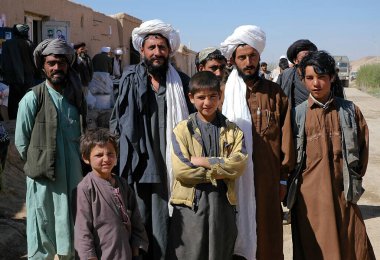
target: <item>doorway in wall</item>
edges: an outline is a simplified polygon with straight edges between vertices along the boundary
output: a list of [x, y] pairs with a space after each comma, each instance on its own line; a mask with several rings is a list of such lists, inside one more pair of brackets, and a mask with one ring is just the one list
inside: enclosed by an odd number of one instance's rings
[[29, 38], [35, 45], [39, 44], [42, 40], [42, 21], [44, 17], [39, 15], [29, 13], [25, 13], [24, 20], [25, 23], [29, 25], [30, 30], [29, 31]]

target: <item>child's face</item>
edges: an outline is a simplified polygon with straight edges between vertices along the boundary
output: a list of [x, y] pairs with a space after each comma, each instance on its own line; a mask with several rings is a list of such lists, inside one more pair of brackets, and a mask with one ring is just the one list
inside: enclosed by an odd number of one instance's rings
[[190, 93], [189, 92], [189, 97], [191, 102], [196, 108], [199, 113], [198, 114], [201, 120], [208, 122], [210, 122], [215, 118], [218, 107], [220, 100], [220, 95], [217, 91], [206, 89], [202, 90], [198, 90], [194, 95]]
[[305, 76], [304, 81], [305, 85], [314, 98], [320, 102], [324, 103], [328, 101], [329, 97], [330, 97], [331, 83], [334, 80], [327, 74], [322, 74], [318, 75], [315, 71], [313, 67], [314, 66], [307, 66], [305, 70]]
[[103, 146], [97, 145], [91, 150], [90, 156], [89, 160], [84, 159], [85, 163], [89, 164], [94, 172], [99, 176], [103, 178], [109, 178], [113, 168], [116, 164], [117, 160], [117, 155], [114, 146], [109, 142]]

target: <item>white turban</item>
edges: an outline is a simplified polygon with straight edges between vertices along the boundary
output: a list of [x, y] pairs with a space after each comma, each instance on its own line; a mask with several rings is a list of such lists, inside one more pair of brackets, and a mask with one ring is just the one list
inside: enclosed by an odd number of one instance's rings
[[245, 25], [237, 27], [234, 31], [233, 34], [228, 37], [221, 45], [220, 49], [222, 53], [227, 59], [231, 58], [232, 54], [238, 46], [242, 44], [246, 44], [256, 49], [259, 52], [260, 56], [265, 47], [266, 39], [266, 35], [264, 31], [260, 27], [253, 25]]
[[102, 47], [101, 50], [101, 52], [108, 53], [112, 50], [111, 49], [110, 47]]
[[156, 19], [154, 20], [146, 21], [132, 31], [132, 40], [133, 46], [136, 50], [140, 51], [143, 42], [145, 37], [149, 34], [160, 34], [165, 37], [168, 41], [171, 49], [170, 56], [173, 56], [178, 49], [180, 45], [180, 39], [178, 31], [173, 28], [170, 24], [167, 24], [160, 20]]
[[120, 49], [116, 49], [114, 53], [116, 55], [122, 55], [123, 53], [124, 52]]

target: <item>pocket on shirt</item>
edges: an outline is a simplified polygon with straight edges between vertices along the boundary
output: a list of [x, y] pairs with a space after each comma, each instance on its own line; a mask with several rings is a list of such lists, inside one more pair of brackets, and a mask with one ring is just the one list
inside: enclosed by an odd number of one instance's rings
[[307, 136], [306, 155], [306, 165], [307, 167], [311, 165], [313, 165], [319, 162], [323, 157], [323, 153], [321, 141], [322, 135], [320, 134], [315, 134], [315, 135], [308, 137]]
[[279, 115], [279, 113], [275, 111], [275, 112], [268, 110], [264, 110], [263, 112], [262, 110], [261, 121], [261, 130], [260, 134], [263, 136], [269, 137], [269, 139], [276, 138], [279, 134], [279, 128], [277, 122], [279, 122], [280, 113]]

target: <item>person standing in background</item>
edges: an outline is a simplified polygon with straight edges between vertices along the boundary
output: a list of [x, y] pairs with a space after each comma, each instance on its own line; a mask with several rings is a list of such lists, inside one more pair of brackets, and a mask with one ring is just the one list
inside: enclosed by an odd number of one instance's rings
[[92, 62], [90, 57], [87, 53], [86, 44], [83, 42], [81, 42], [73, 45], [76, 52], [76, 61], [73, 65], [73, 67], [79, 74], [81, 80], [83, 91], [85, 95], [87, 94], [89, 82], [92, 80], [93, 72], [93, 67]]
[[306, 39], [302, 39], [296, 41], [290, 45], [287, 51], [287, 56], [289, 61], [294, 64], [294, 66], [284, 71], [278, 79], [277, 82], [281, 87], [288, 98], [292, 108], [295, 107], [307, 99], [309, 95], [309, 92], [302, 82], [299, 74], [298, 67], [304, 56], [305, 56], [311, 51], [316, 51], [317, 49], [316, 45], [310, 41]]
[[112, 74], [115, 79], [119, 79], [123, 73], [122, 60], [123, 51], [119, 48], [114, 51], [113, 64], [113, 70]]
[[273, 80], [272, 73], [272, 72], [267, 69], [268, 66], [266, 62], [261, 62], [260, 67], [260, 74], [259, 72], [260, 77], [264, 78], [271, 81]]
[[1, 66], [3, 73], [4, 83], [9, 86], [8, 109], [9, 119], [16, 119], [19, 102], [25, 94], [29, 88], [33, 86], [36, 74], [36, 70], [33, 61], [33, 44], [28, 38], [29, 26], [26, 24], [15, 24], [12, 30], [13, 38], [5, 41], [2, 46], [2, 53]]

